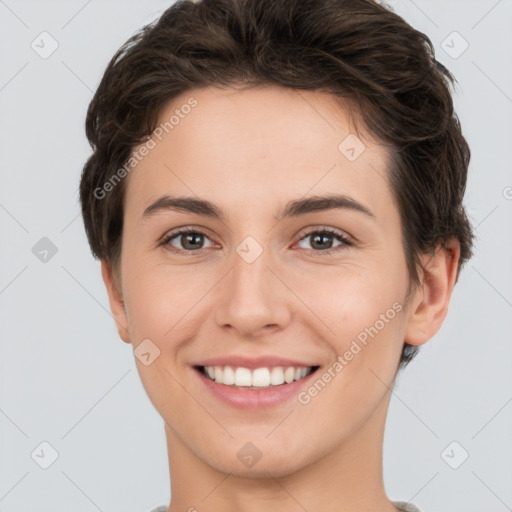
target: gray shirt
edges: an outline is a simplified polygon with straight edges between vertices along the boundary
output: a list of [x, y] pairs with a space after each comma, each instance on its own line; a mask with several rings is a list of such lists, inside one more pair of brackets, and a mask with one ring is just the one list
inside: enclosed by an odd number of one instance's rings
[[[403, 512], [421, 512], [414, 504], [406, 502], [400, 501], [392, 501], [392, 502], [397, 508]], [[167, 506], [160, 506], [150, 511], [153, 512], [167, 512]]]
[[398, 501], [392, 501], [393, 504], [400, 510], [404, 512], [422, 512], [413, 504], [408, 502]]

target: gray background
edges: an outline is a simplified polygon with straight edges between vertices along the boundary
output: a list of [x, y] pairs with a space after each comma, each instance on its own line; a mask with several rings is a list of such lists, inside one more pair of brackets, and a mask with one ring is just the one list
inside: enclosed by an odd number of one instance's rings
[[[75, 512], [112, 511], [141, 512], [169, 501], [169, 479], [163, 424], [143, 390], [130, 348], [117, 337], [97, 262], [89, 252], [79, 211], [77, 190], [81, 169], [90, 151], [84, 133], [85, 111], [109, 59], [127, 38], [170, 6], [170, 1], [46, 1], [0, 0], [0, 140], [1, 144], [0, 197], [0, 512]], [[427, 34], [435, 45], [437, 58], [453, 72], [459, 83], [454, 102], [472, 153], [466, 204], [478, 237], [474, 258], [465, 266], [454, 292], [450, 313], [439, 334], [421, 349], [421, 353], [399, 378], [391, 401], [384, 445], [385, 486], [390, 499], [412, 501], [425, 512], [503, 512], [512, 509], [512, 387], [511, 383], [512, 279], [512, 173], [512, 1], [399, 1], [387, 2], [412, 25]], [[59, 43], [56, 51], [44, 60], [30, 45], [45, 30]], [[32, 252], [44, 236], [58, 249], [43, 261]], [[51, 450], [40, 443], [47, 441], [59, 455], [47, 470], [39, 466], [50, 462]], [[470, 457], [460, 465], [466, 451]]]

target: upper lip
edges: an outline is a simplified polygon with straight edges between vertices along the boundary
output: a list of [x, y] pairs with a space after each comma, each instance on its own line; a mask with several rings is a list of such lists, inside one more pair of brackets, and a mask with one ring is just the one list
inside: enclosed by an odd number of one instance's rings
[[193, 366], [221, 366], [242, 367], [253, 369], [265, 367], [306, 367], [306, 368], [318, 366], [319, 365], [312, 364], [290, 359], [269, 355], [264, 356], [255, 357], [233, 356], [224, 356], [206, 359], [193, 364]]

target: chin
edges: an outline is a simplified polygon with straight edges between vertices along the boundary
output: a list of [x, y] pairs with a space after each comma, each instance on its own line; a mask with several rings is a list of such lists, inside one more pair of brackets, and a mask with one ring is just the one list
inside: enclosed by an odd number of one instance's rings
[[281, 478], [293, 474], [302, 468], [295, 459], [292, 463], [293, 456], [287, 457], [288, 461], [278, 460], [264, 460], [264, 455], [263, 457], [251, 467], [246, 467], [237, 459], [236, 461], [230, 460], [221, 460], [217, 459], [209, 461], [209, 465], [218, 471], [227, 474], [233, 477], [242, 478], [267, 479], [272, 477], [277, 478]]

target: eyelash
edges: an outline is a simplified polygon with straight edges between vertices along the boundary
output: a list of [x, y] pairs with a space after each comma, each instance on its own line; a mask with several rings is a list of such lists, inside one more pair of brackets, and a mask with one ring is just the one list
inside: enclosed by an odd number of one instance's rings
[[[318, 234], [332, 236], [342, 243], [342, 245], [332, 249], [321, 250], [309, 249], [305, 249], [309, 254], [313, 253], [317, 254], [328, 255], [334, 252], [345, 249], [353, 245], [353, 242], [347, 237], [335, 230], [325, 227], [324, 228], [312, 230], [304, 234], [299, 240], [299, 242], [313, 235]], [[178, 249], [169, 245], [171, 240], [185, 234], [196, 234], [208, 238], [207, 234], [199, 230], [190, 228], [186, 228], [172, 233], [165, 237], [160, 245], [167, 247], [172, 247], [170, 250], [177, 253], [186, 253], [196, 255], [200, 254], [205, 249], [189, 250]]]

